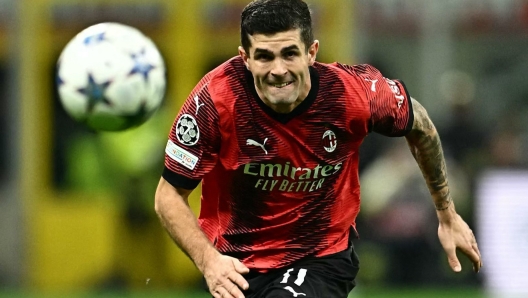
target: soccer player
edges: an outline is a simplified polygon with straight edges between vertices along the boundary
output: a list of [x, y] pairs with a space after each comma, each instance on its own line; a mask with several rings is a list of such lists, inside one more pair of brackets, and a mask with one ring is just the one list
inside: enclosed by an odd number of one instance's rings
[[[313, 38], [310, 10], [302, 0], [255, 0], [245, 7], [241, 16], [241, 46], [238, 54], [204, 76], [191, 93], [174, 121], [166, 148], [165, 167], [155, 197], [155, 209], [167, 231], [177, 244], [192, 260], [203, 275], [212, 296], [217, 298], [260, 297], [299, 297], [346, 298], [354, 286], [359, 263], [350, 239], [356, 237], [355, 220], [360, 208], [358, 169], [359, 146], [369, 133], [374, 132], [393, 137], [405, 136], [429, 188], [439, 221], [438, 235], [452, 269], [457, 272], [462, 269], [455, 251], [459, 249], [472, 261], [474, 270], [478, 271], [482, 264], [475, 237], [469, 227], [457, 213], [449, 191], [446, 168], [439, 137], [424, 107], [410, 97], [402, 81], [386, 79], [378, 70], [369, 65], [350, 66], [338, 63], [326, 64], [315, 61], [320, 43]], [[202, 182], [201, 208], [199, 218], [195, 218], [188, 204], [188, 196]]]

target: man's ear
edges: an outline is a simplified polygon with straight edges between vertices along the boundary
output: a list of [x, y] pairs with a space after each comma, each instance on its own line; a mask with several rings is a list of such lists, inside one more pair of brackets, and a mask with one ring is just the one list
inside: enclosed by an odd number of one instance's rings
[[313, 65], [315, 63], [317, 54], [319, 47], [319, 41], [317, 40], [315, 40], [310, 47], [308, 51], [309, 61], [309, 65]]
[[247, 69], [249, 70], [249, 64], [248, 62], [249, 56], [241, 45], [240, 47], [239, 45], [238, 50], [239, 54], [242, 58]]

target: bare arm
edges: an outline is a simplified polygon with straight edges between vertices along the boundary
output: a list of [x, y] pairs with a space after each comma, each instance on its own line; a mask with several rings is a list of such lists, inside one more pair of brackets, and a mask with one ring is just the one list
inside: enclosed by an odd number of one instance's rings
[[175, 188], [161, 177], [155, 196], [155, 210], [159, 217], [161, 222], [171, 237], [176, 243], [190, 258], [195, 264], [199, 270], [203, 272], [206, 260], [215, 254], [219, 254], [199, 226], [195, 217], [188, 204], [188, 197], [192, 191], [180, 188]]
[[436, 208], [439, 221], [439, 228], [438, 232], [440, 241], [448, 256], [448, 261], [453, 270], [457, 272], [461, 271], [461, 266], [456, 256], [456, 250], [458, 249], [466, 255], [473, 263], [474, 271], [479, 272], [482, 263], [476, 240], [470, 228], [457, 213], [449, 189], [446, 165], [440, 139], [435, 127], [428, 115], [424, 107], [414, 99], [412, 99], [414, 114], [414, 122], [412, 130], [406, 137], [411, 152], [418, 164], [424, 177]]
[[244, 297], [240, 289], [247, 289], [248, 285], [245, 279], [240, 275], [250, 271], [239, 260], [220, 254], [212, 244], [200, 228], [194, 215], [188, 204], [188, 197], [192, 191], [180, 188], [175, 188], [162, 177], [155, 194], [155, 209], [161, 222], [171, 237], [182, 250], [187, 254], [204, 276], [207, 282], [211, 294], [216, 298], [221, 297]]
[[[443, 211], [449, 209], [450, 205], [454, 211], [454, 208], [449, 190], [446, 166], [439, 136], [424, 107], [414, 99], [412, 99], [414, 114], [414, 123], [411, 131], [406, 137], [408, 143], [412, 154], [416, 160], [421, 170], [433, 199], [435, 206], [438, 211]], [[448, 215], [452, 212], [439, 213], [440, 216]]]

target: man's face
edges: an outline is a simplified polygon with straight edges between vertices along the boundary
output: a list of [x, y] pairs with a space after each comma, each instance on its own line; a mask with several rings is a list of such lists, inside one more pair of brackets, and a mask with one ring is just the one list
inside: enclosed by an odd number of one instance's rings
[[250, 35], [251, 46], [247, 54], [242, 47], [239, 47], [239, 53], [242, 57], [248, 69], [252, 74], [255, 82], [255, 86], [258, 94], [265, 104], [269, 106], [274, 110], [280, 113], [286, 113], [290, 112], [300, 103], [305, 99], [309, 92], [311, 87], [309, 68], [315, 61], [316, 54], [318, 49], [318, 41], [315, 41], [307, 52], [304, 44], [301, 39], [300, 29], [289, 30], [271, 35], [258, 34]]

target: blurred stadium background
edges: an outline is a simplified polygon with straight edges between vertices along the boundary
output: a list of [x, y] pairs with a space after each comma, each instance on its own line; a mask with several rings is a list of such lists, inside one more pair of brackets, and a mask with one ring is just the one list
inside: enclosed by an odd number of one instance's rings
[[[162, 167], [166, 136], [178, 108], [199, 78], [220, 62], [237, 53], [239, 13], [248, 0], [0, 0], [0, 297], [208, 297], [201, 289], [201, 278], [192, 264], [172, 243], [159, 224], [153, 210], [153, 195]], [[528, 86], [525, 75], [528, 71], [528, 0], [308, 0], [313, 9], [317, 37], [321, 42], [319, 62], [372, 63], [388, 77], [402, 79], [412, 95], [424, 104], [440, 131], [447, 157], [452, 190], [458, 210], [470, 224], [480, 241], [484, 264], [481, 274], [472, 274], [468, 261], [463, 261], [464, 272], [456, 275], [450, 272], [436, 235], [437, 221], [427, 191], [403, 139], [388, 139], [374, 135], [367, 138], [361, 152], [363, 204], [358, 223], [361, 239], [355, 242], [362, 264], [354, 297], [528, 297], [528, 203]], [[60, 107], [54, 89], [54, 69], [56, 60], [64, 45], [81, 29], [102, 21], [116, 21], [138, 27], [156, 42], [165, 57], [168, 69], [169, 87], [163, 108], [142, 127], [122, 133], [94, 133], [73, 122]], [[198, 194], [193, 197], [193, 208], [198, 209]]]

